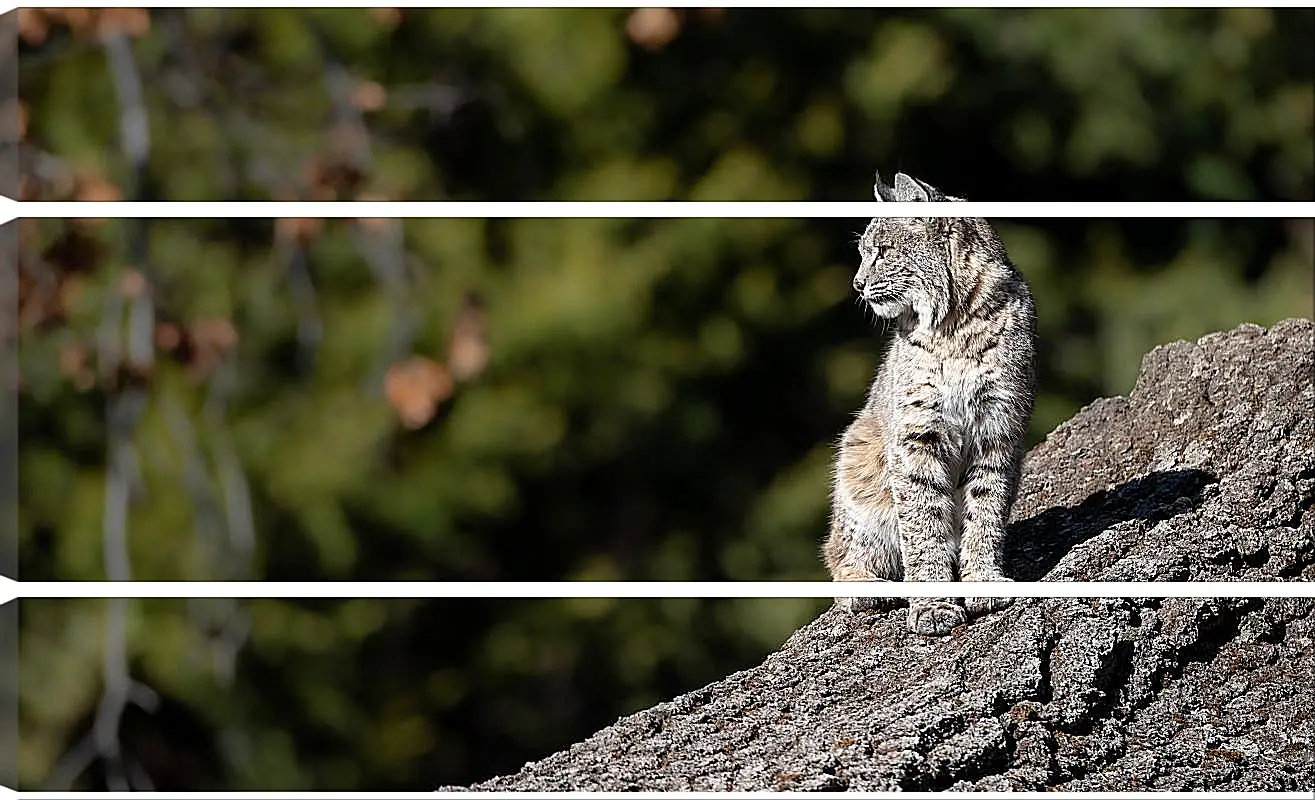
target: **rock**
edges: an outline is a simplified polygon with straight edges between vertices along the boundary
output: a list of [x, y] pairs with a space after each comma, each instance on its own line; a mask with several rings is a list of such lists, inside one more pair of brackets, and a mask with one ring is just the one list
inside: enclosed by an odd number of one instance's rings
[[[1294, 791], [1315, 787], [1315, 598], [1026, 599], [935, 640], [906, 631], [903, 608], [868, 621], [831, 610], [798, 631], [763, 664], [624, 719], [569, 749], [474, 787], [480, 790], [941, 790], [1069, 790]], [[1005, 570], [1018, 580], [1315, 580], [1315, 324], [1290, 319], [1267, 330], [1251, 325], [1157, 348], [1147, 355], [1131, 395], [1097, 401], [1062, 425], [1028, 455]]]

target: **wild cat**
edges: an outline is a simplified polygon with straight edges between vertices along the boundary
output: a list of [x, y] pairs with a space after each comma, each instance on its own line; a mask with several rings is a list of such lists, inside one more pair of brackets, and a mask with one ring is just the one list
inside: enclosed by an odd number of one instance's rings
[[[949, 581], [1007, 581], [1000, 568], [1002, 541], [1021, 475], [1021, 442], [1035, 403], [1035, 309], [1027, 283], [1008, 259], [1001, 240], [985, 220], [966, 218], [872, 219], [859, 242], [860, 263], [852, 286], [878, 317], [894, 320], [894, 337], [863, 407], [841, 438], [834, 477], [831, 526], [822, 552], [834, 580]], [[909, 629], [924, 635], [944, 635], [973, 616], [1008, 606], [1009, 598], [930, 599], [909, 600]], [[922, 182], [900, 172], [890, 188], [877, 175], [874, 193], [880, 201], [957, 201]], [[838, 604], [853, 611], [886, 607], [891, 602], [876, 598], [837, 599]]]

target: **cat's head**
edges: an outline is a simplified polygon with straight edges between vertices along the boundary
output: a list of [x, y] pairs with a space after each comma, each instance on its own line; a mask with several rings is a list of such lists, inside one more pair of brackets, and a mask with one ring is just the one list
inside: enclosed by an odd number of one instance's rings
[[[936, 327], [948, 312], [951, 250], [949, 244], [953, 219], [931, 218], [873, 218], [858, 242], [860, 263], [853, 281], [854, 289], [879, 317], [896, 318], [908, 314], [916, 315], [918, 326]], [[893, 186], [886, 186], [877, 174], [874, 191], [877, 200], [889, 202], [930, 202], [954, 200], [930, 185], [902, 173], [897, 173]]]

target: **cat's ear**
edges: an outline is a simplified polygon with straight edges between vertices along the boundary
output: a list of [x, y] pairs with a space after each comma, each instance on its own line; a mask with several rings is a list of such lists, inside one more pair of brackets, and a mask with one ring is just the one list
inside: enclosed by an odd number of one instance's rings
[[894, 194], [896, 199], [900, 201], [929, 202], [940, 199], [940, 192], [933, 187], [904, 173], [897, 173], [894, 183]]
[[877, 201], [895, 201], [895, 196], [892, 187], [886, 186], [881, 179], [878, 171], [874, 178], [874, 195]]

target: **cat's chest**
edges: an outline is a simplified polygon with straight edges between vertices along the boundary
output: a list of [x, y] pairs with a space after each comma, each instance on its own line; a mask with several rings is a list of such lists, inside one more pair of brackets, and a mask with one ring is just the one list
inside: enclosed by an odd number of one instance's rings
[[947, 359], [939, 363], [938, 369], [933, 369], [929, 377], [938, 394], [938, 408], [944, 421], [951, 426], [960, 429], [975, 427], [980, 416], [987, 387], [987, 378], [980, 364], [962, 359]]
[[912, 359], [914, 367], [905, 374], [910, 384], [906, 391], [910, 398], [919, 397], [922, 401], [918, 406], [936, 417], [936, 421], [956, 431], [965, 432], [976, 428], [982, 419], [984, 408], [992, 393], [989, 366], [972, 359], [938, 357], [927, 353], [918, 353], [923, 357]]

